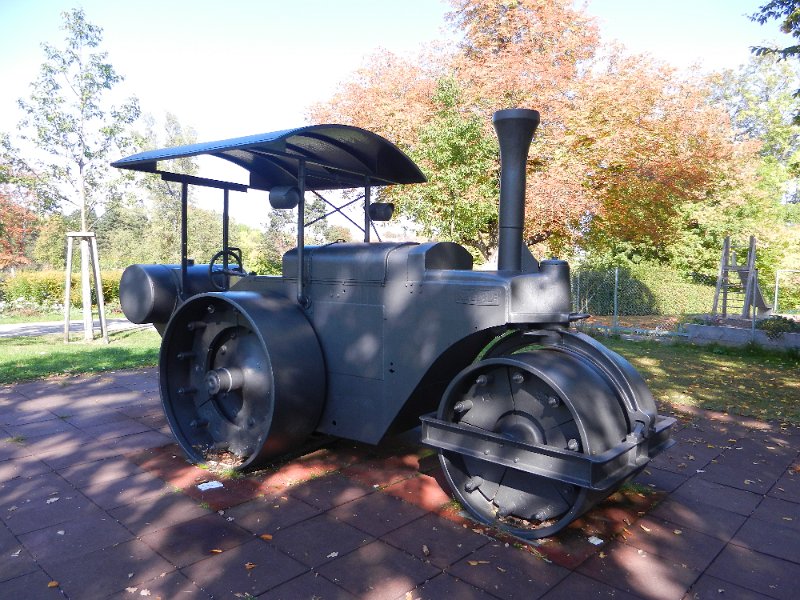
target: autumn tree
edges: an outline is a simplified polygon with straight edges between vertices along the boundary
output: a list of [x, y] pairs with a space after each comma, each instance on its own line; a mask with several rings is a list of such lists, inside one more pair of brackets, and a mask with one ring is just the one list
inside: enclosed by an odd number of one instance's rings
[[0, 190], [0, 270], [9, 269], [28, 264], [30, 260], [27, 254], [35, 233], [37, 219], [35, 214], [20, 204], [12, 200], [9, 195]]
[[[494, 110], [516, 106], [537, 108], [543, 116], [528, 163], [525, 239], [539, 254], [566, 253], [577, 245], [599, 247], [621, 237], [631, 244], [648, 244], [660, 250], [674, 237], [680, 204], [701, 201], [723, 187], [733, 151], [725, 113], [706, 104], [709, 88], [640, 57], [625, 57], [619, 50], [600, 54], [598, 30], [592, 18], [568, 0], [523, 0], [503, 3], [486, 0], [452, 0], [447, 22], [461, 35], [458, 46], [414, 60], [375, 57], [342, 86], [329, 102], [312, 110], [312, 120], [336, 120], [374, 129], [397, 143], [422, 165], [434, 191], [383, 192], [399, 199], [400, 212], [422, 223], [423, 231], [463, 242], [485, 258], [494, 249], [497, 163], [486, 154], [494, 137], [490, 116]], [[442, 83], [450, 81], [459, 94], [442, 103]], [[469, 152], [459, 154], [456, 139], [467, 135]]]
[[578, 96], [580, 100], [569, 116], [565, 141], [572, 160], [579, 160], [585, 171], [581, 193], [589, 197], [594, 213], [583, 223], [582, 247], [598, 251], [627, 252], [634, 247], [639, 257], [664, 261], [668, 258], [667, 249], [683, 229], [682, 210], [687, 205], [704, 203], [734, 184], [734, 165], [737, 159], [737, 148], [733, 141], [728, 118], [724, 111], [708, 103], [711, 90], [702, 80], [679, 75], [668, 67], [637, 57], [618, 55], [608, 60], [605, 70], [594, 72], [580, 82]]

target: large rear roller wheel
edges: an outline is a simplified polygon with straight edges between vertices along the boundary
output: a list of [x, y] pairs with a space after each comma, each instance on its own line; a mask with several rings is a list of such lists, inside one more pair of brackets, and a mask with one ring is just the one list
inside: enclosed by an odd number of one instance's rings
[[[601, 454], [621, 443], [629, 432], [628, 423], [617, 396], [602, 373], [589, 362], [573, 354], [545, 347], [531, 352], [490, 357], [474, 364], [457, 376], [445, 392], [438, 414], [438, 420], [480, 429], [520, 443], [542, 445], [590, 455]], [[558, 479], [534, 474], [450, 450], [439, 450], [440, 461], [447, 479], [456, 497], [478, 520], [495, 525], [517, 536], [530, 539], [549, 536], [559, 531], [614, 490], [594, 490], [570, 484]]]
[[160, 356], [160, 381], [162, 401], [166, 416], [179, 444], [194, 463], [222, 457], [230, 466], [240, 470], [262, 466], [272, 458], [297, 449], [314, 430], [321, 414], [325, 391], [324, 363], [317, 338], [307, 319], [297, 307], [285, 298], [248, 292], [204, 293], [187, 301], [174, 314], [164, 333]]

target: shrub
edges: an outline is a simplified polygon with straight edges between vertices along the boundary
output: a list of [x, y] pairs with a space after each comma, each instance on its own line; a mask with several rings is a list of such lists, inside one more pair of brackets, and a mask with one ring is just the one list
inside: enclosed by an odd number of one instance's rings
[[763, 330], [770, 339], [779, 339], [785, 333], [800, 333], [800, 322], [782, 316], [774, 315], [766, 319], [760, 321], [756, 323], [756, 328]]
[[[2, 295], [7, 302], [11, 302], [23, 300], [41, 306], [49, 306], [62, 304], [64, 295], [64, 271], [46, 270], [44, 271], [19, 271], [13, 276], [7, 277], [2, 283]], [[103, 294], [105, 303], [117, 301], [119, 297], [119, 282], [122, 274], [120, 270], [101, 272]], [[71, 284], [70, 302], [72, 306], [81, 306], [80, 274], [72, 273]], [[92, 278], [92, 302], [97, 304], [97, 299]]]

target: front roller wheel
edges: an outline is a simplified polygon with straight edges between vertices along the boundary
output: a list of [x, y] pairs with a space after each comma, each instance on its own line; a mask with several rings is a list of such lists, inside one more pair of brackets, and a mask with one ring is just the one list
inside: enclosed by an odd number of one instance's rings
[[189, 300], [175, 312], [164, 333], [160, 356], [160, 384], [162, 401], [166, 416], [179, 444], [193, 462], [204, 462], [210, 458], [221, 458], [238, 470], [262, 466], [272, 458], [291, 451], [301, 445], [315, 429], [322, 411], [325, 391], [325, 374], [322, 354], [315, 333], [299, 308], [283, 297], [244, 292], [201, 294]]
[[[441, 421], [474, 431], [479, 438], [483, 431], [493, 440], [507, 440], [512, 443], [541, 446], [593, 456], [600, 455], [621, 443], [629, 432], [625, 415], [615, 394], [602, 375], [587, 362], [575, 356], [545, 348], [534, 352], [509, 355], [482, 360], [463, 371], [450, 385], [443, 398], [437, 417]], [[528, 539], [545, 537], [554, 534], [602, 499], [613, 490], [596, 490], [571, 484], [569, 474], [540, 475], [513, 464], [519, 459], [498, 456], [488, 443], [483, 457], [478, 444], [467, 451], [439, 450], [440, 461], [447, 479], [456, 497], [476, 518]]]

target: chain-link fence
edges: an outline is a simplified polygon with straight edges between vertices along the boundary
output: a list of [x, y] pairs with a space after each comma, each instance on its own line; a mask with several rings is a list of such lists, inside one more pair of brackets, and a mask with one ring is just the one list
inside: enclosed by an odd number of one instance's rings
[[800, 314], [800, 270], [776, 270], [773, 300], [773, 313], [784, 315], [796, 315]]
[[577, 326], [656, 335], [684, 335], [683, 325], [695, 316], [708, 313], [713, 306], [714, 286], [683, 282], [659, 272], [635, 273], [623, 267], [604, 270], [577, 269], [572, 276], [573, 311], [592, 315], [587, 319], [579, 322]]

